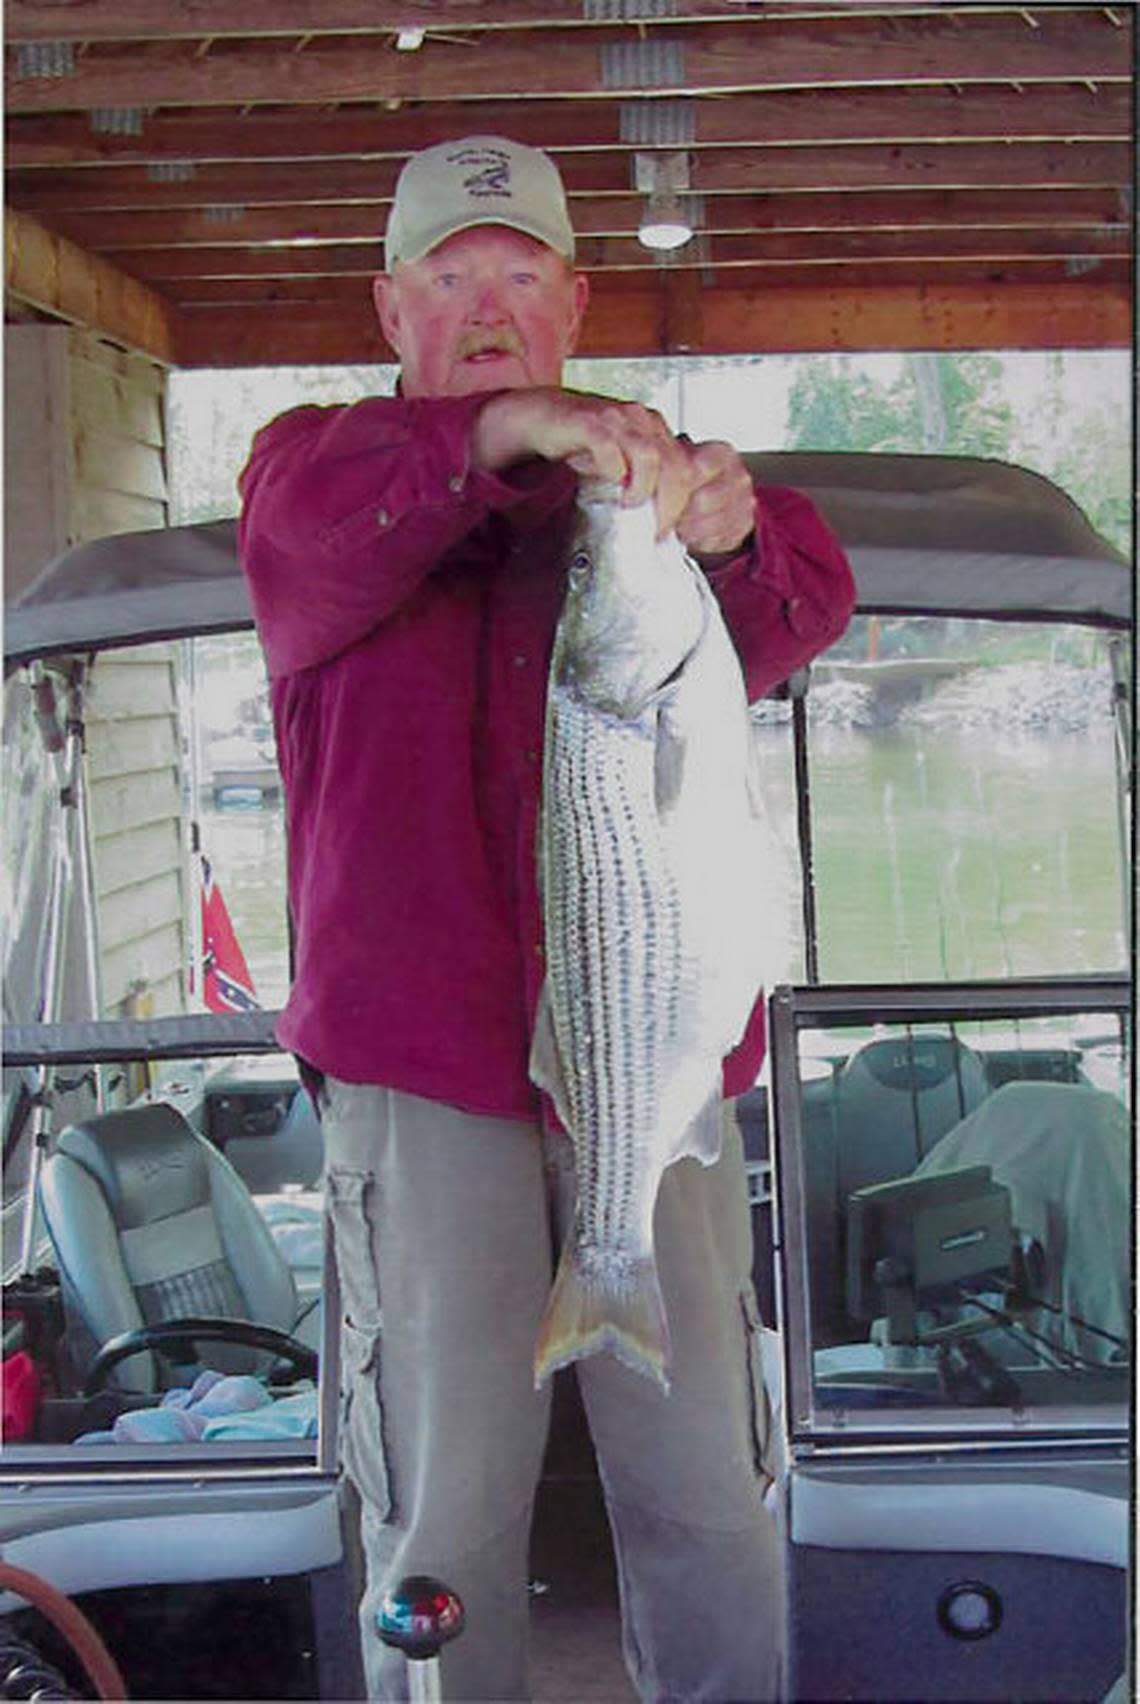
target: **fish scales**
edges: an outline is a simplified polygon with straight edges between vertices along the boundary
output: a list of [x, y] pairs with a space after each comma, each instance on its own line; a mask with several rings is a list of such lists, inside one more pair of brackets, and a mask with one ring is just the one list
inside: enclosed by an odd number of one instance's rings
[[576, 1205], [536, 1348], [536, 1383], [560, 1366], [603, 1348], [667, 1387], [668, 1331], [653, 1249], [653, 1212], [661, 1175], [677, 1158], [692, 1156], [711, 1164], [720, 1150], [720, 1062], [740, 1038], [762, 979], [761, 908], [754, 902], [768, 850], [752, 768], [751, 736], [739, 663], [710, 589], [675, 539], [656, 540], [652, 509], [633, 510], [585, 493], [548, 683], [539, 859], [547, 969], [532, 1045], [531, 1076], [547, 1093], [575, 1148]]
[[[551, 960], [565, 971], [574, 966], [574, 993], [567, 989], [560, 1007], [570, 1020], [559, 1041], [583, 1066], [575, 1075], [571, 1108], [575, 1127], [597, 1129], [603, 1122], [616, 1133], [616, 1141], [589, 1145], [582, 1154], [580, 1193], [587, 1214], [586, 1235], [604, 1246], [620, 1247], [629, 1240], [628, 1220], [634, 1197], [635, 1132], [653, 1117], [649, 1067], [656, 1041], [657, 918], [667, 887], [668, 871], [650, 872], [646, 847], [636, 834], [638, 814], [650, 797], [652, 750], [644, 736], [632, 735], [640, 744], [642, 798], [630, 798], [630, 764], [618, 749], [632, 732], [620, 723], [600, 724], [572, 700], [558, 705], [552, 799], [555, 822], [573, 824], [574, 843], [568, 867], [574, 875], [556, 886], [554, 910], [560, 940]], [[616, 1013], [616, 1022], [606, 1023], [605, 1013]]]

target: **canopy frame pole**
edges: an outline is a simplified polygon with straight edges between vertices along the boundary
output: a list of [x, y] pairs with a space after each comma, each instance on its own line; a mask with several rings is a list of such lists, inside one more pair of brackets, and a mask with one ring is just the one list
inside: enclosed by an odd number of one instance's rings
[[[66, 699], [62, 719], [55, 681], [42, 663], [33, 664], [30, 672], [36, 718], [44, 748], [54, 761], [58, 786], [52, 853], [48, 916], [38, 1017], [43, 1024], [58, 1021], [62, 1007], [66, 940], [76, 882], [82, 882], [85, 898], [93, 899], [93, 879], [85, 829], [83, 689], [88, 665], [74, 658], [65, 665]], [[56, 1066], [46, 1063], [37, 1068], [29, 1173], [23, 1203], [18, 1276], [31, 1277], [35, 1268], [36, 1224], [40, 1183], [52, 1126]], [[98, 953], [94, 940], [93, 913], [84, 953], [89, 999], [98, 1007]], [[101, 1083], [95, 1072], [96, 1107], [101, 1106]]]
[[1130, 650], [1124, 634], [1112, 633], [1107, 642], [1112, 681], [1117, 777], [1116, 791], [1122, 889], [1122, 918], [1125, 942], [1131, 941], [1133, 902], [1132, 844], [1131, 823], [1133, 806], [1132, 781], [1133, 732], [1131, 709]]
[[801, 913], [804, 933], [805, 973], [808, 985], [819, 983], [819, 951], [808, 752], [806, 701], [810, 678], [810, 665], [794, 672], [786, 684], [791, 701], [798, 845], [801, 877]]

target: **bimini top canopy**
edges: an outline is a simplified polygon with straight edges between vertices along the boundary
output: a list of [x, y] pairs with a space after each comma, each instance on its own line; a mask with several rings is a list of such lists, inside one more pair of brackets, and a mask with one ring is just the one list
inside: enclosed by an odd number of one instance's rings
[[[1005, 463], [974, 458], [851, 453], [752, 452], [744, 458], [763, 483], [800, 488], [812, 497], [850, 554], [858, 586], [858, 608], [865, 613], [963, 615], [1067, 621], [1126, 628], [1131, 616], [1131, 580], [1125, 560], [1093, 530], [1073, 501], [1043, 477]], [[253, 622], [236, 552], [236, 522], [218, 522], [111, 536], [76, 547], [51, 563], [9, 612], [4, 653], [11, 663], [63, 652], [235, 629]]]

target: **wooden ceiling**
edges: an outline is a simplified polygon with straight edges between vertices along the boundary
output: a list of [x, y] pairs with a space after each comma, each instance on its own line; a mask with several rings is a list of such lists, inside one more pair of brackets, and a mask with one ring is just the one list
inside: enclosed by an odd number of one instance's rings
[[[191, 366], [374, 360], [387, 354], [370, 311], [369, 280], [382, 264], [381, 236], [401, 160], [417, 147], [466, 134], [501, 133], [551, 149], [563, 171], [593, 297], [582, 353], [621, 355], [837, 348], [1121, 345], [1131, 338], [1134, 10], [1132, 4], [820, 4], [750, 0], [19, 0], [6, 0], [8, 311], [74, 319], [164, 361]], [[665, 260], [638, 243], [637, 155], [684, 153], [697, 235]]]

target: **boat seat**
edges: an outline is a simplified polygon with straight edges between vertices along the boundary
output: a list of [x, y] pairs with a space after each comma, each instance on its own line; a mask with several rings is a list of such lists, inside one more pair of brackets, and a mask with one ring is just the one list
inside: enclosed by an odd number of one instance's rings
[[[41, 1178], [41, 1206], [61, 1278], [70, 1356], [80, 1375], [103, 1344], [126, 1331], [174, 1319], [205, 1315], [254, 1321], [295, 1336], [314, 1349], [319, 1344], [319, 1305], [301, 1302], [292, 1273], [244, 1183], [229, 1162], [168, 1103], [155, 1103], [98, 1115], [64, 1130]], [[164, 1360], [146, 1351], [117, 1364], [109, 1382], [137, 1391], [154, 1392], [171, 1376]], [[269, 1361], [265, 1351], [239, 1344], [202, 1342], [202, 1362], [225, 1373], [263, 1372]]]
[[856, 1339], [863, 1329], [847, 1315], [845, 1296], [847, 1202], [854, 1190], [909, 1174], [945, 1133], [976, 1108], [991, 1092], [982, 1058], [954, 1035], [898, 1034], [869, 1041], [827, 1077], [804, 1083], [801, 1093], [801, 1126], [813, 1339], [817, 1347]]
[[840, 1070], [835, 1085], [837, 1104], [837, 1182], [843, 1201], [860, 1188], [910, 1173], [943, 1135], [978, 1106], [991, 1090], [981, 1058], [953, 1035], [901, 1034], [870, 1041], [855, 1053]]

